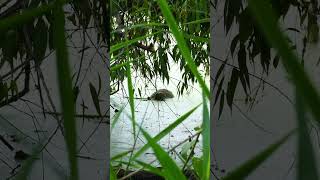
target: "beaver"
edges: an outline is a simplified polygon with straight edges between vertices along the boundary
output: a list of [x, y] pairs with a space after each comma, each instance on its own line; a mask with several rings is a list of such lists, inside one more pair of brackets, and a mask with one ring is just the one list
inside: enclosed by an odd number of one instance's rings
[[173, 98], [174, 96], [172, 92], [166, 89], [160, 89], [158, 90], [151, 95], [151, 96], [146, 99], [150, 100], [163, 101], [164, 101], [164, 100], [169, 98]]
[[[152, 94], [152, 95], [146, 98], [133, 98], [135, 99], [146, 100], [144, 101], [148, 100], [163, 101], [164, 101], [169, 98], [173, 98], [174, 96], [172, 92], [166, 89], [160, 89], [156, 91]], [[126, 98], [128, 98], [127, 96]]]

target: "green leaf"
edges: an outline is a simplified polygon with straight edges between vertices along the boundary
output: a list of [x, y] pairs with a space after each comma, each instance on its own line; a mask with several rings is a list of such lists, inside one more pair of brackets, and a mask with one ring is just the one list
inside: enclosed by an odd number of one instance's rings
[[181, 147], [181, 151], [180, 153], [183, 159], [186, 161], [189, 155], [189, 152], [196, 142], [197, 141], [193, 140], [190, 142], [189, 141], [184, 143], [185, 144]]
[[38, 18], [38, 21], [35, 27], [36, 31], [36, 33], [32, 36], [33, 40], [33, 45], [34, 51], [33, 51], [35, 58], [35, 62], [38, 64], [40, 64], [44, 57], [46, 52], [48, 40], [48, 29], [45, 22], [44, 21], [42, 17]]
[[240, 43], [240, 48], [238, 54], [238, 61], [240, 72], [245, 78], [248, 86], [250, 89], [250, 82], [249, 75], [246, 62], [247, 61], [246, 54], [245, 45], [242, 43]]
[[221, 74], [225, 67], [225, 63], [223, 63], [219, 68], [218, 72], [217, 70], [217, 75], [215, 77], [214, 84], [213, 85], [214, 89], [216, 85]]
[[196, 173], [199, 178], [202, 177], [202, 169], [203, 159], [197, 157], [193, 157], [192, 160], [192, 165]]
[[244, 163], [234, 170], [229, 173], [224, 177], [223, 176], [222, 180], [240, 180], [244, 179], [256, 169], [260, 165], [274, 153], [281, 145], [285, 143], [290, 136], [296, 131], [294, 130], [292, 131], [289, 132], [289, 133], [273, 144], [269, 145], [267, 148], [256, 155], [249, 160]]
[[220, 82], [218, 86], [217, 93], [215, 97], [215, 99], [214, 106], [216, 104], [222, 89], [222, 86], [224, 81], [224, 77], [223, 77]]
[[239, 41], [239, 34], [235, 36], [231, 42], [230, 48], [231, 54], [232, 55], [233, 55], [236, 47]]
[[227, 95], [226, 93], [227, 103], [231, 110], [232, 110], [232, 105], [234, 97], [235, 92], [237, 85], [240, 73], [239, 72], [236, 68], [233, 68], [230, 81], [228, 84]]
[[[10, 87], [12, 95], [13, 96], [17, 94], [18, 94], [19, 90], [18, 92], [18, 87], [16, 81], [12, 80], [10, 84]], [[1, 94], [0, 96], [1, 98]]]
[[74, 115], [74, 99], [72, 89], [72, 83], [69, 66], [68, 53], [66, 45], [65, 32], [65, 21], [64, 12], [62, 6], [64, 1], [58, 0], [54, 10], [54, 18], [55, 16], [53, 27], [54, 25], [53, 37], [54, 35], [54, 46], [56, 50], [56, 56], [58, 76], [59, 88], [60, 98], [62, 109], [62, 114], [65, 131], [64, 137], [65, 137], [68, 154], [69, 161], [69, 165], [71, 170], [70, 175], [70, 180], [78, 180], [78, 164], [76, 155], [77, 153], [77, 140], [76, 125]]
[[138, 42], [139, 41], [147, 39], [149, 37], [153, 36], [162, 32], [164, 31], [162, 30], [160, 31], [158, 31], [154, 33], [149, 34], [135, 38], [136, 39], [127, 40], [124, 42], [113, 45], [112, 45], [109, 53], [111, 54], [116, 51], [129, 46], [133, 44]]
[[296, 107], [298, 126], [298, 161], [297, 165], [298, 167], [297, 174], [298, 180], [317, 180], [319, 179], [317, 170], [318, 170], [316, 163], [316, 159], [313, 148], [307, 125], [308, 119], [304, 116], [306, 116], [306, 111], [304, 103], [301, 97], [303, 97], [297, 93], [296, 94]]
[[277, 67], [280, 60], [280, 58], [277, 54], [274, 58], [273, 63], [274, 68], [278, 68]]
[[110, 180], [117, 180], [117, 176], [114, 171], [112, 166], [110, 164]]
[[134, 97], [134, 93], [132, 81], [131, 72], [131, 68], [130, 64], [127, 64], [126, 67], [127, 79], [129, 95], [129, 101], [131, 113], [131, 118], [133, 130], [133, 134], [135, 138], [136, 136], [136, 131], [135, 127], [136, 128], [135, 114]]
[[111, 161], [114, 161], [123, 157], [127, 155], [131, 152], [132, 152], [132, 150], [128, 150], [128, 151], [123, 152], [116, 155], [112, 157], [111, 156]]
[[163, 150], [156, 142], [154, 139], [150, 137], [150, 136], [145, 130], [140, 127], [141, 131], [148, 142], [152, 148], [158, 160], [162, 166], [165, 177], [168, 180], [178, 180], [176, 179], [182, 180], [186, 180], [186, 178], [174, 161], [174, 160], [171, 159], [168, 153]]
[[0, 86], [0, 101], [4, 99], [4, 98], [7, 99], [8, 97], [8, 88], [6, 83], [2, 83], [1, 81]]
[[224, 90], [223, 90], [221, 95], [220, 98], [219, 113], [218, 118], [219, 120], [223, 111], [224, 106], [225, 94]]
[[100, 103], [98, 94], [95, 88], [92, 84], [93, 83], [89, 83], [90, 90], [92, 99], [95, 106], [95, 108], [98, 114], [101, 116], [101, 114]]
[[248, 8], [247, 8], [240, 14], [239, 21], [239, 38], [242, 43], [245, 43], [248, 39], [252, 33], [253, 31], [253, 25], [250, 16]]
[[203, 93], [203, 129], [202, 133], [203, 141], [203, 157], [202, 168], [201, 179], [208, 180], [209, 180], [210, 174], [210, 135], [211, 137], [210, 130], [210, 117], [209, 113], [208, 106], [204, 92]]

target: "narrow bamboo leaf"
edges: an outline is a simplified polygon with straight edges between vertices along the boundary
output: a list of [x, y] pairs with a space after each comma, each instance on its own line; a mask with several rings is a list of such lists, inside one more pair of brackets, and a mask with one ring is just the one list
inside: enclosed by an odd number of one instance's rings
[[240, 74], [239, 76], [241, 84], [243, 88], [243, 90], [244, 90], [246, 95], [248, 95], [247, 86], [245, 78], [245, 75], [244, 74]]
[[98, 114], [101, 116], [101, 112], [99, 99], [98, 94], [95, 88], [92, 84], [92, 83], [89, 84], [91, 96], [95, 106], [95, 108]]
[[116, 71], [121, 68], [127, 65], [128, 64], [132, 63], [134, 60], [130, 60], [132, 61], [129, 61], [119, 64], [116, 65], [111, 67], [110, 70], [112, 71]]
[[316, 161], [312, 144], [309, 134], [307, 126], [307, 121], [309, 120], [305, 117], [306, 111], [304, 103], [301, 97], [303, 97], [297, 93], [296, 94], [296, 107], [298, 126], [298, 161], [297, 165], [298, 167], [297, 174], [298, 180], [317, 180], [319, 179], [317, 170]]
[[210, 38], [206, 37], [204, 37], [192, 35], [185, 33], [184, 32], [184, 37], [188, 39], [193, 40], [195, 42], [201, 42], [205, 43], [209, 41]]
[[129, 101], [131, 112], [131, 118], [133, 130], [133, 134], [135, 138], [136, 134], [136, 132], [135, 125], [136, 127], [135, 116], [135, 111], [134, 107], [135, 109], [134, 102], [134, 94], [132, 82], [131, 72], [131, 68], [130, 64], [127, 64], [126, 69], [127, 67], [127, 79], [128, 85], [129, 97]]
[[224, 90], [223, 90], [221, 95], [220, 98], [219, 113], [218, 118], [219, 120], [223, 111], [224, 106], [225, 94]]
[[239, 41], [239, 34], [235, 36], [232, 41], [230, 46], [231, 54], [232, 55], [233, 55], [236, 47]]
[[225, 67], [225, 63], [223, 63], [219, 68], [217, 72], [217, 76], [216, 74], [215, 79], [213, 86], [215, 87], [219, 77], [220, 77], [221, 74]]
[[65, 28], [65, 21], [64, 12], [62, 8], [63, 1], [58, 0], [57, 6], [55, 7], [54, 12], [55, 19], [54, 20], [54, 44], [56, 51], [56, 56], [57, 66], [60, 97], [61, 104], [62, 108], [63, 121], [65, 130], [65, 137], [68, 154], [69, 162], [71, 171], [71, 175], [70, 180], [78, 180], [78, 167], [76, 155], [77, 151], [77, 143], [76, 125], [74, 117], [74, 102], [72, 88], [72, 83], [70, 73], [68, 57], [68, 53], [66, 45], [64, 26]]
[[274, 58], [273, 63], [274, 68], [278, 68], [277, 67], [280, 60], [280, 58], [277, 54]]
[[229, 173], [224, 177], [223, 176], [222, 180], [242, 180], [244, 179], [250, 174], [261, 164], [273, 154], [281, 145], [285, 143], [290, 136], [296, 131], [294, 130], [292, 130], [286, 135], [275, 143], [270, 145], [264, 150], [259, 153], [249, 160], [244, 163], [239, 167]]
[[171, 30], [171, 31], [175, 38], [182, 55], [187, 63], [188, 66], [198, 81], [201, 87], [204, 91], [206, 95], [207, 98], [211, 97], [210, 96], [210, 92], [204, 80], [201, 76], [194, 62], [191, 55], [190, 50], [183, 36], [183, 33], [180, 31], [178, 26], [176, 22], [166, 1], [167, 0], [157, 0], [157, 1], [166, 20]]
[[102, 82], [100, 74], [101, 73], [97, 73], [98, 77], [98, 90], [97, 94], [99, 95], [101, 92], [102, 86]]
[[46, 52], [48, 40], [48, 29], [43, 19], [40, 17], [38, 20], [36, 27], [37, 33], [34, 34], [33, 41], [34, 52], [33, 52], [35, 56], [35, 60], [37, 64], [40, 64], [44, 57]]
[[218, 86], [217, 93], [215, 97], [215, 99], [214, 106], [216, 104], [222, 89], [222, 86], [224, 81], [224, 77], [223, 77], [220, 82]]
[[136, 38], [131, 40], [127, 40], [124, 42], [116, 44], [112, 46], [111, 47], [110, 51], [109, 53], [111, 54], [116, 51], [122, 48], [128, 47], [129, 46], [139, 41], [147, 39], [149, 37], [151, 37], [164, 31], [163, 30], [153, 33], [149, 34], [139, 37]]
[[111, 158], [111, 161], [114, 161], [121, 158], [125, 156], [131, 152], [132, 152], [132, 150], [128, 150], [130, 151], [127, 151], [120, 153], [116, 155]]
[[240, 48], [238, 52], [238, 61], [240, 72], [245, 78], [248, 86], [250, 89], [250, 82], [249, 75], [247, 67], [247, 65], [246, 61], [247, 61], [245, 45], [242, 43], [240, 43]]
[[176, 179], [182, 180], [186, 180], [186, 178], [174, 161], [174, 160], [171, 159], [168, 153], [163, 150], [154, 140], [144, 129], [140, 128], [141, 130], [141, 131], [145, 137], [155, 153], [156, 156], [161, 165], [164, 170], [164, 174], [166, 179], [169, 180], [178, 180]]
[[[179, 125], [191, 115], [200, 105], [200, 104], [198, 105], [180, 117], [171, 124], [166, 128], [163, 130], [152, 139], [156, 142], [157, 142], [167, 135], [168, 134], [176, 127]], [[133, 157], [133, 159], [136, 159], [138, 157], [152, 145], [150, 143], [146, 143], [138, 152], [137, 151]]]
[[209, 180], [210, 172], [210, 118], [207, 101], [205, 95], [203, 91], [203, 124], [202, 128], [203, 128], [202, 134], [203, 140], [203, 157], [201, 179], [205, 180]]
[[227, 103], [231, 110], [232, 110], [232, 105], [234, 97], [235, 92], [237, 85], [240, 73], [239, 72], [236, 68], [233, 68], [230, 81], [228, 84], [227, 95], [226, 93]]
[[202, 18], [204, 19], [199, 19], [192, 21], [184, 23], [183, 24], [183, 25], [187, 25], [196, 24], [206, 23], [210, 22], [210, 18]]

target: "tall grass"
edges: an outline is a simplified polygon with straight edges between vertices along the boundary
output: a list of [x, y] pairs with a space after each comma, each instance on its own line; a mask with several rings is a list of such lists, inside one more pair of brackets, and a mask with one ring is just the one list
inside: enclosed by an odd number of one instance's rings
[[58, 76], [60, 96], [60, 100], [62, 105], [62, 114], [65, 132], [64, 134], [67, 148], [70, 167], [71, 170], [70, 179], [74, 180], [78, 180], [78, 168], [77, 159], [76, 155], [77, 155], [76, 129], [76, 125], [74, 115], [74, 101], [72, 87], [72, 83], [70, 71], [69, 67], [68, 54], [65, 37], [65, 17], [63, 9], [63, 0], [58, 0], [54, 12], [55, 19], [54, 22], [54, 44], [56, 51], [56, 55]]

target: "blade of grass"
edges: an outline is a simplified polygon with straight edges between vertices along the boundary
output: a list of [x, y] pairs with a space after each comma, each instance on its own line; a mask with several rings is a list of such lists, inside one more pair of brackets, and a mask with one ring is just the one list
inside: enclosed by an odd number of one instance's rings
[[[166, 128], [156, 135], [153, 139], [156, 143], [157, 142], [167, 135], [169, 133], [176, 127], [179, 125], [191, 115], [200, 105], [200, 104], [198, 105], [186, 113], [184, 114], [176, 120]], [[133, 156], [133, 159], [136, 159], [138, 157], [150, 147], [152, 145], [149, 143], [147, 143]]]
[[69, 67], [67, 47], [66, 46], [65, 33], [64, 28], [65, 24], [65, 20], [63, 8], [63, 0], [58, 0], [57, 5], [54, 10], [54, 40], [54, 44], [56, 51], [57, 69], [59, 88], [60, 98], [62, 109], [62, 113], [65, 131], [65, 139], [68, 153], [69, 163], [71, 171], [70, 175], [70, 179], [74, 180], [78, 180], [78, 168], [76, 155], [77, 149], [76, 151], [77, 146], [76, 139], [77, 135], [76, 134], [76, 126], [74, 116], [74, 102], [72, 88], [72, 84]]
[[132, 60], [119, 64], [116, 65], [111, 67], [111, 71], [115, 71], [122, 67], [126, 66], [128, 64], [132, 63], [136, 61], [138, 61], [145, 58], [145, 56], [140, 56], [142, 57], [137, 58], [134, 60]]
[[136, 39], [127, 40], [124, 42], [116, 44], [112, 46], [111, 47], [110, 51], [109, 53], [111, 54], [116, 51], [122, 48], [130, 46], [130, 45], [142, 40], [143, 40], [149, 37], [153, 36], [162, 32], [163, 32], [163, 30], [159, 30], [161, 31], [158, 31], [154, 33], [149, 34], [135, 38]]
[[299, 60], [295, 54], [291, 51], [290, 47], [287, 42], [285, 37], [278, 26], [277, 21], [270, 5], [267, 1], [257, 0], [249, 0], [249, 6], [255, 19], [256, 19], [261, 31], [272, 46], [277, 50], [279, 55], [281, 56], [281, 60], [284, 66], [292, 80], [294, 84], [299, 95], [303, 96], [306, 104], [310, 109], [315, 119], [320, 123], [320, 113], [319, 109], [320, 105], [320, 97], [310, 79], [302, 67]]
[[112, 119], [113, 119], [112, 122], [111, 130], [112, 129], [113, 129], [119, 119], [119, 118], [125, 107], [124, 105], [123, 107], [121, 107], [119, 111], [114, 115]]
[[117, 178], [117, 177], [114, 171], [112, 166], [110, 164], [110, 180], [116, 180]]
[[154, 151], [157, 158], [160, 163], [164, 169], [164, 175], [166, 179], [171, 180], [186, 180], [186, 178], [180, 169], [170, 157], [168, 153], [163, 150], [145, 130], [144, 132], [144, 129], [140, 127], [141, 131]]
[[180, 31], [178, 26], [175, 20], [167, 3], [166, 0], [157, 0], [157, 1], [164, 16], [171, 30], [171, 31], [175, 38], [182, 55], [186, 61], [188, 66], [198, 81], [206, 96], [208, 99], [210, 96], [210, 92], [204, 80], [201, 76], [194, 62], [191, 55], [190, 50], [185, 40], [182, 32]]
[[309, 134], [307, 126], [307, 120], [305, 116], [306, 111], [304, 103], [301, 97], [303, 97], [297, 93], [296, 94], [296, 107], [298, 126], [298, 163], [298, 167], [297, 174], [298, 180], [306, 180], [304, 179], [313, 180], [317, 180], [319, 179], [315, 160], [316, 159], [314, 155], [313, 148]]
[[251, 173], [261, 164], [273, 154], [281, 145], [285, 143], [290, 136], [296, 131], [294, 130], [292, 130], [286, 135], [282, 138], [273, 144], [269, 145], [266, 149], [259, 153], [249, 160], [242, 164], [242, 165], [226, 175], [226, 176], [221, 179], [223, 180], [240, 180], [244, 179]]
[[135, 118], [134, 101], [134, 94], [132, 81], [131, 72], [131, 68], [130, 64], [128, 64], [126, 65], [127, 71], [127, 79], [129, 95], [129, 103], [131, 111], [131, 117], [133, 129], [134, 138], [136, 134], [135, 126], [136, 126]]
[[202, 133], [203, 141], [203, 153], [202, 172], [201, 176], [202, 175], [201, 179], [205, 180], [209, 180], [210, 174], [210, 117], [208, 109], [208, 107], [206, 99], [204, 92], [203, 93], [203, 129]]
[[125, 156], [131, 152], [132, 152], [132, 150], [128, 150], [128, 151], [123, 152], [116, 155], [111, 158], [111, 161], [114, 161], [121, 158]]
[[[134, 143], [133, 148], [134, 150], [138, 136], [136, 133], [135, 111], [134, 100], [134, 92], [132, 83], [131, 70], [131, 65], [130, 63], [126, 65], [127, 71], [127, 77], [128, 85], [129, 97], [129, 101], [131, 113], [131, 117], [133, 132]], [[128, 170], [131, 164], [132, 159], [133, 151], [130, 153], [129, 162], [126, 168], [126, 172]], [[128, 51], [126, 51], [127, 58], [128, 57]], [[129, 58], [128, 60], [130, 60]]]

